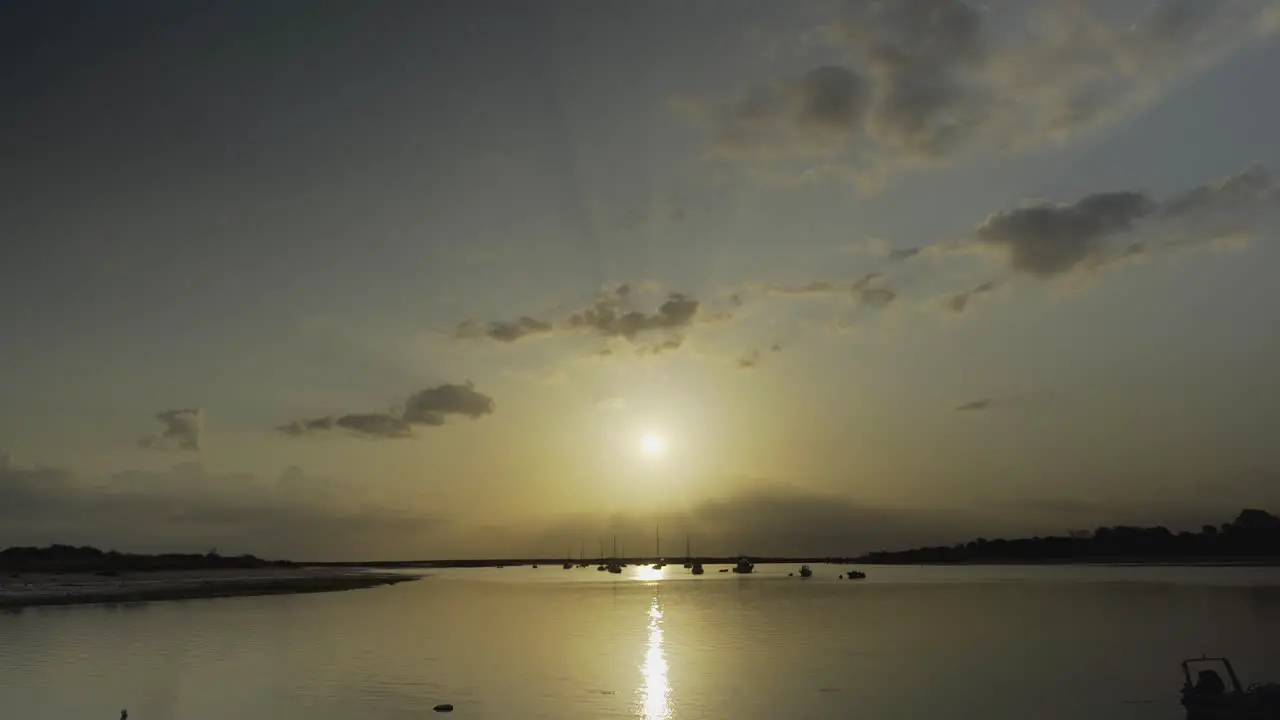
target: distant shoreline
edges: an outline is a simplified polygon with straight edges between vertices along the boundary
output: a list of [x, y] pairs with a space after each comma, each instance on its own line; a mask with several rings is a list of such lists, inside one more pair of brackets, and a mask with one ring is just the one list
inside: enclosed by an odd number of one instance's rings
[[331, 592], [370, 588], [416, 580], [419, 576], [344, 571], [322, 568], [283, 568], [138, 572], [109, 577], [87, 574], [20, 573], [0, 578], [0, 608], [9, 609], [39, 606], [134, 603], [174, 600]]
[[[1181, 559], [1159, 558], [1055, 559], [933, 561], [887, 560], [869, 560], [862, 558], [813, 557], [760, 557], [746, 556], [749, 561], [757, 565], [774, 564], [814, 564], [892, 566], [1037, 566], [1050, 565], [1204, 567], [1280, 567], [1280, 558], [1191, 558]], [[564, 561], [551, 559], [504, 559], [500, 560], [463, 559], [457, 560], [383, 561], [355, 562], [320, 562], [308, 564], [317, 567], [340, 568], [362, 567], [388, 569], [424, 569], [524, 567], [559, 569]], [[733, 565], [739, 558], [711, 557], [695, 557], [692, 561], [707, 565]], [[629, 565], [646, 565], [655, 562], [656, 558], [620, 558], [619, 562]], [[667, 565], [680, 565], [685, 562], [684, 558], [666, 558]], [[586, 562], [591, 568], [603, 562], [597, 559]]]

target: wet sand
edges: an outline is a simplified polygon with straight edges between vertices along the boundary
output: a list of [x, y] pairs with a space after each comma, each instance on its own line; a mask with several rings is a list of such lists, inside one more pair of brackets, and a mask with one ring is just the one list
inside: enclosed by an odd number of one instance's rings
[[365, 572], [327, 568], [282, 568], [141, 572], [107, 576], [88, 574], [48, 574], [34, 573], [0, 577], [0, 607], [8, 608], [55, 605], [143, 602], [165, 600], [327, 592], [375, 587], [419, 579], [414, 575]]

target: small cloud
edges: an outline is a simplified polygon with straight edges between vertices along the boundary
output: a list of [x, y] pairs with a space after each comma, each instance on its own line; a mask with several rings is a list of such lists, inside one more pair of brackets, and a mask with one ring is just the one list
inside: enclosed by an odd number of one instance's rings
[[979, 411], [988, 409], [993, 405], [994, 401], [990, 398], [984, 398], [967, 402], [960, 405], [955, 408], [956, 411]]
[[737, 360], [736, 365], [739, 369], [748, 370], [756, 369], [759, 365], [761, 360], [760, 354], [758, 350], [752, 350], [751, 352]]
[[542, 321], [529, 316], [522, 316], [516, 320], [510, 321], [494, 321], [483, 324], [473, 320], [466, 320], [459, 324], [454, 336], [461, 339], [468, 339], [485, 337], [499, 342], [512, 343], [532, 335], [552, 332], [552, 325], [548, 322]]
[[980, 295], [988, 293], [994, 290], [997, 286], [996, 281], [989, 281], [980, 284], [969, 290], [951, 296], [947, 301], [947, 306], [952, 312], [961, 313], [965, 311], [973, 299]]
[[402, 411], [383, 411], [347, 414], [298, 420], [276, 427], [277, 431], [293, 437], [302, 437], [338, 429], [344, 430], [355, 436], [368, 439], [403, 439], [413, 437], [413, 427], [438, 427], [444, 425], [449, 416], [461, 416], [476, 419], [492, 413], [496, 405], [491, 397], [475, 390], [473, 382], [462, 384], [445, 384], [417, 392], [407, 398]]
[[174, 448], [186, 451], [200, 451], [204, 424], [203, 410], [199, 408], [167, 410], [156, 415], [155, 419], [163, 425], [163, 429], [158, 433], [145, 436], [139, 439], [138, 445], [144, 448], [165, 450]]
[[611, 397], [598, 401], [597, 406], [600, 410], [619, 411], [623, 410], [628, 406], [624, 397]]
[[879, 309], [886, 307], [896, 298], [896, 293], [886, 288], [866, 288], [857, 291], [860, 304]]
[[684, 336], [672, 336], [660, 342], [640, 346], [636, 351], [636, 355], [655, 355], [674, 350], [680, 348], [684, 341]]

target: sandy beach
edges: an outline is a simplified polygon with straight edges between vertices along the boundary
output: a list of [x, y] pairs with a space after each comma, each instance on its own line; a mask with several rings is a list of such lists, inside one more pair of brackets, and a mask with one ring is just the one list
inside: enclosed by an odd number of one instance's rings
[[136, 602], [184, 599], [323, 592], [368, 588], [414, 580], [418, 577], [414, 575], [366, 572], [349, 569], [294, 567], [280, 568], [140, 572], [109, 576], [75, 573], [58, 574], [25, 573], [0, 577], [0, 607], [8, 608], [53, 605]]

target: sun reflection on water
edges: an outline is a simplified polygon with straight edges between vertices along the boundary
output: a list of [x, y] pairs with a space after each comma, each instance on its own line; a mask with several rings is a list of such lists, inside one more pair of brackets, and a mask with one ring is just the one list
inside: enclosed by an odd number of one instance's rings
[[655, 581], [664, 578], [665, 567], [660, 568], [647, 565], [641, 565], [636, 568], [636, 579], [643, 581]]
[[670, 720], [673, 716], [668, 678], [668, 668], [663, 647], [662, 610], [656, 593], [649, 608], [648, 639], [644, 660], [641, 669], [643, 684], [639, 691], [641, 698], [640, 716], [646, 720]]

